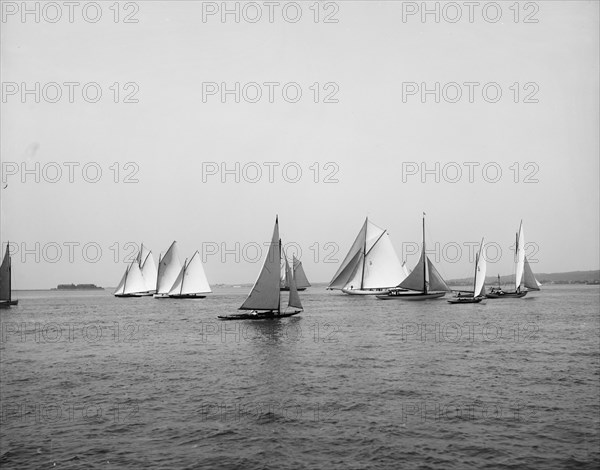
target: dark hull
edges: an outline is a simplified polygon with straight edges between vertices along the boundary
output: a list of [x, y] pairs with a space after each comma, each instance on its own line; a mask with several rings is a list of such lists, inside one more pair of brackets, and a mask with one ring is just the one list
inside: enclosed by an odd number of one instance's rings
[[296, 311], [291, 313], [271, 314], [267, 313], [247, 314], [236, 314], [228, 316], [219, 316], [216, 318], [223, 320], [271, 320], [293, 316], [302, 312], [300, 311]]
[[14, 306], [18, 305], [18, 300], [1, 300], [0, 303], [0, 308], [9, 308], [10, 306]]
[[[286, 292], [290, 290], [289, 288], [285, 287], [280, 287], [280, 291], [286, 291]], [[307, 289], [303, 287], [304, 288], [297, 288], [297, 291], [303, 291]]]
[[196, 294], [184, 294], [180, 295], [169, 295], [169, 298], [180, 299], [201, 299], [206, 298], [206, 295]]
[[486, 298], [492, 299], [507, 298], [519, 298], [523, 297], [527, 295], [527, 291], [517, 292], [507, 292], [501, 291], [503, 292], [491, 292], [486, 294]]
[[445, 296], [447, 292], [441, 292], [427, 293], [427, 294], [420, 292], [409, 292], [405, 293], [383, 295], [377, 295], [376, 298], [383, 300], [395, 300], [418, 301], [427, 300], [440, 298]]
[[477, 303], [481, 302], [483, 299], [483, 297], [471, 298], [473, 297], [457, 297], [459, 298], [454, 298], [446, 301], [450, 303], [451, 304], [460, 304]]
[[147, 294], [114, 294], [115, 297], [122, 298], [137, 298], [145, 296], [147, 296]]

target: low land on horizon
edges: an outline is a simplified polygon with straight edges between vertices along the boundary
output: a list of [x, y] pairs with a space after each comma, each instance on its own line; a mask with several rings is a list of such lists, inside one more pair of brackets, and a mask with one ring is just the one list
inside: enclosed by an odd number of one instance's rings
[[[537, 279], [542, 285], [555, 284], [600, 284], [600, 270], [593, 270], [589, 271], [576, 271], [557, 273], [535, 273]], [[254, 283], [219, 283], [211, 284], [212, 287], [239, 287], [241, 288], [252, 287]], [[446, 281], [449, 285], [460, 286], [468, 285], [473, 282], [473, 278], [451, 279]], [[509, 284], [514, 282], [514, 274], [510, 275], [505, 275], [500, 277], [501, 284]], [[499, 278], [492, 276], [486, 276], [486, 285], [493, 285], [497, 284]], [[35, 288], [37, 289], [13, 289], [13, 292], [24, 291], [42, 291], [51, 290], [56, 291], [58, 288], [44, 289]], [[327, 286], [330, 282], [313, 282], [312, 286]], [[96, 287], [92, 290], [113, 290], [117, 287]], [[62, 292], [67, 291], [78, 291], [87, 289], [60, 289]]]

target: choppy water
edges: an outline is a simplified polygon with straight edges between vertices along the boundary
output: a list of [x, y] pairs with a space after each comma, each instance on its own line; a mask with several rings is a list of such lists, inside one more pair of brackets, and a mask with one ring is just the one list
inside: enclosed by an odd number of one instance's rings
[[19, 307], [0, 312], [2, 322], [1, 389], [2, 405], [1, 468], [271, 468], [275, 469], [420, 468], [596, 468], [600, 463], [599, 288], [594, 286], [547, 286], [543, 292], [520, 299], [489, 300], [486, 305], [450, 305], [443, 300], [424, 302], [379, 301], [372, 297], [348, 297], [313, 287], [302, 294], [305, 314], [277, 321], [216, 322], [216, 314], [235, 313], [248, 289], [220, 289], [204, 300], [115, 299], [108, 293], [21, 292]]

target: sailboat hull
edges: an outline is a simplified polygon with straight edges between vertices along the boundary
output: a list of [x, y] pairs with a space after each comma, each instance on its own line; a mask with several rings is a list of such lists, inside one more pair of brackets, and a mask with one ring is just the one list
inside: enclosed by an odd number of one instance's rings
[[349, 295], [380, 295], [384, 293], [388, 292], [389, 289], [385, 288], [386, 289], [342, 289], [342, 292]]
[[398, 300], [415, 301], [419, 301], [435, 299], [443, 297], [446, 295], [446, 292], [435, 292], [431, 293], [413, 292], [402, 293], [382, 295], [377, 295], [377, 298], [383, 300]]
[[145, 296], [151, 295], [153, 294], [137, 293], [133, 293], [131, 294], [114, 294], [115, 297], [122, 298], [137, 298]]
[[275, 314], [277, 313], [262, 312], [243, 314], [236, 314], [228, 316], [217, 316], [218, 319], [223, 320], [273, 320], [277, 319], [284, 318], [296, 315], [302, 312], [302, 309], [294, 312]]
[[169, 298], [182, 299], [201, 299], [206, 298], [206, 295], [202, 294], [174, 294], [168, 296]]
[[527, 295], [527, 291], [515, 292], [495, 291], [497, 292], [491, 292], [486, 294], [486, 298], [492, 299], [507, 298], [519, 298], [523, 297]]
[[[280, 287], [280, 291], [284, 291], [286, 292], [290, 290], [289, 287]], [[305, 288], [297, 288], [297, 291], [304, 291], [307, 289]]]
[[460, 304], [477, 303], [481, 302], [483, 299], [483, 297], [477, 297], [475, 298], [471, 297], [458, 297], [451, 299], [447, 300], [448, 303], [453, 304]]
[[18, 300], [0, 300], [0, 308], [9, 308], [10, 306], [14, 306], [18, 305]]

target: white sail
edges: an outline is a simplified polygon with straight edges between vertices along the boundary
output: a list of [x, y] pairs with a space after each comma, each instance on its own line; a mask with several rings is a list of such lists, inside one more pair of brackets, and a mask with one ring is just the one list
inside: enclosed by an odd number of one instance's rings
[[140, 265], [146, 286], [146, 291], [152, 293], [156, 291], [157, 279], [158, 274], [156, 265], [151, 251], [148, 251], [143, 263]]
[[141, 268], [142, 268], [144, 263], [150, 252], [150, 250], [142, 243], [136, 259], [140, 267]]
[[307, 278], [302, 265], [301, 261], [294, 256], [293, 257], [293, 276], [296, 286], [296, 288], [300, 289], [310, 287], [311, 285]]
[[365, 221], [344, 260], [333, 277], [327, 289], [342, 289], [349, 283], [348, 281], [355, 271], [357, 262], [361, 259], [361, 252], [363, 252], [367, 233], [368, 217]]
[[482, 290], [484, 287], [487, 265], [484, 252], [484, 244], [483, 239], [480, 248], [479, 253], [476, 260], [475, 277], [474, 286], [474, 292], [473, 296], [477, 297], [482, 294]]
[[524, 270], [525, 251], [524, 247], [525, 243], [524, 238], [523, 225], [522, 220], [516, 237], [515, 260], [516, 260], [515, 279], [515, 289], [518, 290], [521, 284], [522, 279]]
[[524, 285], [528, 290], [532, 290], [536, 291], [540, 290], [541, 285], [537, 280], [533, 272], [527, 259], [525, 257], [524, 262]]
[[5, 301], [11, 301], [11, 262], [9, 250], [9, 245], [7, 242], [6, 251], [2, 263], [0, 266], [0, 300]]
[[363, 271], [364, 257], [361, 252], [359, 255], [358, 261], [354, 264], [354, 269], [349, 278], [347, 283], [344, 287], [344, 289], [361, 289], [362, 278], [363, 276]]
[[202, 265], [200, 255], [197, 250], [185, 267], [182, 283], [181, 291], [180, 293], [184, 295], [197, 294], [203, 294], [212, 292]]
[[177, 277], [168, 293], [168, 295], [180, 295], [182, 290], [183, 284], [183, 279], [186, 267], [187, 259], [186, 259]]
[[404, 276], [404, 278], [405, 278], [409, 276], [410, 272], [407, 267], [406, 262], [403, 262], [402, 264], [402, 268]]
[[157, 294], [166, 294], [170, 291], [182, 268], [178, 253], [176, 241], [174, 241], [165, 254], [160, 260], [158, 268], [157, 282], [156, 287]]
[[129, 270], [129, 266], [128, 266], [125, 271], [114, 293], [114, 295], [121, 295], [124, 293], [124, 289], [127, 276]]
[[144, 279], [136, 259], [130, 265], [125, 281], [123, 293], [126, 294], [131, 294], [142, 293], [146, 291], [146, 287]]
[[303, 308], [299, 297], [295, 280], [291, 275], [291, 271], [286, 258], [286, 266], [287, 276], [290, 281], [290, 289], [289, 294], [288, 307]]
[[364, 267], [363, 285], [363, 289], [388, 288], [394, 287], [401, 283], [406, 277], [403, 267], [392, 244], [389, 234], [385, 232], [367, 254]]
[[271, 242], [264, 264], [258, 278], [246, 300], [239, 309], [244, 310], [280, 310], [280, 280], [281, 250], [280, 245], [278, 219], [276, 219], [275, 225]]

